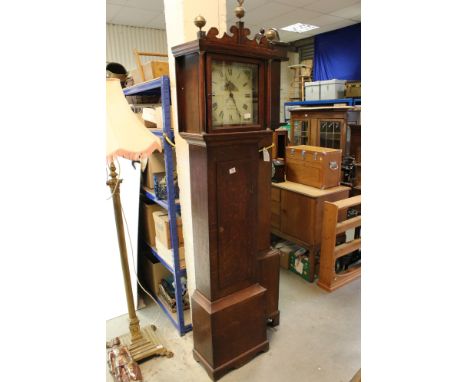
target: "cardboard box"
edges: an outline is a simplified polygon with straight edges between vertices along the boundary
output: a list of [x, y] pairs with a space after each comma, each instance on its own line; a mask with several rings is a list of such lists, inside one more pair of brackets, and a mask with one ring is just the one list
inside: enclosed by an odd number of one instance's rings
[[[146, 111], [146, 116], [150, 117], [149, 119], [154, 123], [156, 124], [158, 129], [163, 129], [163, 117], [162, 106], [158, 105], [155, 106]], [[174, 129], [173, 121], [174, 119], [172, 115], [172, 107], [170, 107], [170, 116], [171, 124], [170, 129]]]
[[275, 248], [279, 250], [280, 252], [280, 266], [285, 269], [289, 269], [289, 256], [302, 248], [296, 244], [293, 243], [288, 241], [281, 241], [275, 245]]
[[144, 256], [142, 256], [142, 264], [143, 286], [147, 289], [155, 296], [160, 291], [158, 286], [162, 279], [170, 275], [170, 271], [166, 268], [159, 262], [155, 263], [149, 260]]
[[148, 62], [147, 62], [142, 65], [144, 74], [145, 80], [146, 81], [166, 75], [169, 76], [169, 67], [168, 62], [152, 60]]
[[145, 242], [154, 247], [156, 244], [155, 240], [156, 232], [154, 218], [154, 214], [167, 213], [163, 208], [156, 204], [147, 204], [143, 203], [143, 228], [144, 238]]
[[148, 158], [148, 163], [143, 175], [144, 175], [144, 186], [145, 186], [153, 190], [155, 185], [154, 182], [154, 173], [158, 173], [165, 172], [165, 164], [164, 157], [163, 153], [155, 152]]
[[[170, 249], [172, 248], [170, 231], [169, 222], [169, 217], [166, 211], [166, 214], [161, 214], [157, 213], [153, 214], [156, 232], [156, 235], [158, 239], [166, 248]], [[177, 226], [178, 238], [179, 246], [182, 246], [184, 242], [183, 238], [182, 223], [182, 219], [179, 217], [177, 217]]]
[[[156, 239], [156, 250], [159, 256], [168, 264], [172, 267], [174, 267], [174, 261], [173, 250], [168, 248], [158, 239]], [[179, 256], [180, 266], [181, 268], [185, 268], [185, 251], [183, 246], [179, 246]]]
[[353, 82], [349, 81], [346, 83], [345, 96], [347, 98], [354, 98], [361, 97], [361, 82], [359, 81], [355, 81]]
[[304, 279], [309, 282], [313, 282], [313, 276], [311, 279], [310, 270], [310, 266], [308, 253], [302, 255], [298, 255], [291, 253], [289, 257], [289, 269], [294, 273], [298, 274]]

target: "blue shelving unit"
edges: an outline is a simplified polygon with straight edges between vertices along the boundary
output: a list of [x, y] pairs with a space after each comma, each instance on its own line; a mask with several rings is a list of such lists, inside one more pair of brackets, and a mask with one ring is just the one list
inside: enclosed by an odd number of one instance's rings
[[193, 329], [191, 324], [185, 325], [182, 292], [181, 277], [186, 276], [186, 269], [181, 269], [180, 266], [177, 224], [176, 221], [177, 213], [180, 213], [180, 204], [176, 202], [173, 173], [174, 169], [173, 157], [172, 152], [173, 148], [166, 138], [174, 143], [174, 135], [171, 129], [170, 102], [171, 104], [169, 76], [163, 76], [156, 79], [132, 86], [124, 89], [124, 94], [127, 96], [133, 95], [137, 96], [156, 95], [160, 95], [162, 107], [163, 121], [163, 127], [162, 131], [153, 131], [153, 133], [161, 137], [164, 148], [164, 154], [167, 188], [167, 200], [163, 200], [157, 199], [155, 190], [152, 192], [142, 188], [142, 195], [148, 200], [156, 203], [167, 210], [168, 212], [173, 258], [173, 267], [169, 264], [157, 253], [156, 249], [145, 243], [142, 244], [148, 246], [154, 259], [158, 261], [174, 275], [175, 287], [176, 306], [177, 310], [175, 319], [165, 304], [158, 296], [154, 296], [159, 305], [174, 325], [178, 330], [181, 336]]

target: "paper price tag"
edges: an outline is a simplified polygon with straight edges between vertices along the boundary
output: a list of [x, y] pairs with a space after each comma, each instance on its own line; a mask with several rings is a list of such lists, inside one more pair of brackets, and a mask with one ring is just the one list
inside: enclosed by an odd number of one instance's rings
[[270, 156], [268, 150], [265, 148], [263, 148], [263, 159], [265, 162], [269, 162], [270, 160]]

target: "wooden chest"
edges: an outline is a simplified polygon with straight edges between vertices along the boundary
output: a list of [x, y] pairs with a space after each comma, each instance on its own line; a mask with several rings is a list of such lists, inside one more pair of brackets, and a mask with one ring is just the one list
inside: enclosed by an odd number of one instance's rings
[[340, 150], [314, 146], [301, 145], [297, 146], [289, 146], [286, 150], [286, 177], [288, 181], [299, 183], [313, 187], [324, 189], [339, 186], [341, 175], [341, 161], [342, 151]]

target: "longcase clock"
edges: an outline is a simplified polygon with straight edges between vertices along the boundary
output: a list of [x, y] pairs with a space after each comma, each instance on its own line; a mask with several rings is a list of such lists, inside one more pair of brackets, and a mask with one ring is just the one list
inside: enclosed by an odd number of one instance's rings
[[[265, 151], [271, 148], [272, 130], [279, 126], [279, 87], [280, 61], [286, 58], [286, 49], [261, 35], [255, 39], [248, 39], [250, 32], [240, 20], [230, 28], [230, 33], [218, 38], [218, 29], [212, 28], [206, 33], [200, 30], [205, 21], [199, 17], [195, 24], [200, 28], [198, 39], [172, 48], [175, 58], [179, 132], [189, 145], [196, 289], [192, 297], [192, 312], [194, 347], [193, 354], [213, 379], [217, 379], [233, 368], [241, 366], [260, 352], [268, 350], [269, 345], [266, 334], [266, 324], [279, 324], [278, 298], [279, 276], [279, 252], [270, 249], [270, 195], [271, 161]], [[244, 15], [239, 6], [235, 11], [239, 18]]]

